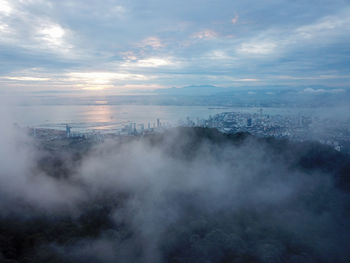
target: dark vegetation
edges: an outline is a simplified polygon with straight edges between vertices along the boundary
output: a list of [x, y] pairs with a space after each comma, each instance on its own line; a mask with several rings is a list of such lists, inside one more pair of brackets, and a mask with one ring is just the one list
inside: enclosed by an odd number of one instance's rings
[[[0, 262], [176, 262], [350, 262], [350, 201], [349, 197], [350, 185], [350, 156], [337, 152], [330, 148], [313, 142], [298, 143], [270, 138], [257, 138], [245, 133], [230, 134], [226, 135], [212, 129], [194, 128], [180, 128], [161, 134], [131, 139], [145, 141], [152, 147], [162, 147], [165, 155], [185, 163], [190, 163], [197, 158], [204, 144], [209, 154], [216, 155], [223, 148], [255, 147], [257, 152], [263, 149], [266, 160], [272, 156], [274, 161], [285, 164], [287, 172], [297, 176], [301, 173], [314, 177], [307, 182], [314, 183], [316, 187], [308, 186], [285, 203], [270, 203], [254, 206], [248, 201], [231, 210], [229, 204], [225, 209], [203, 208], [206, 204], [201, 203], [195, 191], [178, 194], [170, 192], [166, 195], [167, 203], [181, 211], [180, 215], [162, 229], [156, 251], [147, 247], [138, 233], [126, 216], [121, 220], [114, 220], [114, 215], [124, 208], [129, 197], [127, 193], [103, 193], [98, 197], [82, 202], [75, 213], [59, 213], [39, 210], [24, 203], [19, 212], [0, 214]], [[63, 149], [57, 146], [46, 148], [45, 154], [41, 154], [36, 167], [48, 175], [65, 180], [75, 173], [90, 148], [77, 148], [73, 143]], [[100, 239], [117, 252], [113, 257], [101, 246], [97, 250], [93, 244]], [[267, 167], [261, 170], [261, 181], [255, 182], [264, 185], [264, 181], [275, 168]], [[327, 175], [329, 183], [317, 185], [322, 175]], [[227, 155], [223, 161], [228, 162], [234, 161]], [[240, 200], [233, 200], [232, 207]], [[154, 258], [147, 253], [158, 254]], [[250, 159], [250, 151], [245, 158]]]

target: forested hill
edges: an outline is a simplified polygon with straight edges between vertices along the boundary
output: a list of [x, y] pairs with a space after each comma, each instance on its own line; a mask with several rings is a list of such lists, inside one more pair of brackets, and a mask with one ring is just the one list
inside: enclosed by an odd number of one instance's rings
[[162, 144], [167, 143], [167, 137], [179, 136], [169, 148], [169, 153], [174, 154], [179, 158], [191, 158], [191, 156], [196, 156], [196, 153], [204, 143], [211, 143], [217, 147], [230, 145], [230, 146], [238, 148], [243, 145], [244, 147], [248, 142], [252, 147], [252, 151], [256, 146], [259, 150], [262, 146], [266, 152], [266, 158], [278, 156], [287, 164], [290, 169], [296, 169], [308, 172], [316, 172], [332, 174], [338, 183], [338, 186], [350, 192], [350, 155], [336, 151], [331, 147], [314, 141], [298, 142], [294, 142], [287, 139], [278, 139], [271, 137], [260, 138], [244, 132], [229, 134], [221, 133], [215, 129], [207, 128], [192, 128], [183, 127], [171, 130], [165, 133], [154, 135], [149, 137], [154, 144]]
[[350, 262], [350, 248], [350, 156], [314, 142], [298, 143], [271, 138], [258, 138], [245, 133], [223, 134], [214, 129], [196, 128], [176, 128], [160, 134], [109, 140], [96, 145], [84, 145], [85, 142], [68, 141], [64, 144], [54, 143], [43, 147], [30, 140], [21, 147], [16, 144], [13, 151], [18, 151], [15, 169], [5, 162], [0, 174], [0, 262], [190, 262]]

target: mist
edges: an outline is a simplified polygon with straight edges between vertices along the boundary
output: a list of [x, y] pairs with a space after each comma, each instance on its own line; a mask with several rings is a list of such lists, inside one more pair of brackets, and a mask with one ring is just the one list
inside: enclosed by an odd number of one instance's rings
[[[346, 262], [350, 261], [349, 248], [349, 192], [339, 185], [339, 178], [335, 176], [337, 167], [312, 166], [302, 165], [310, 155], [310, 148], [284, 141], [259, 139], [243, 134], [228, 136], [214, 130], [194, 128], [180, 128], [149, 136], [107, 141], [94, 145], [76, 161], [72, 161], [69, 149], [51, 153], [23, 131], [10, 124], [3, 114], [0, 156], [1, 163], [0, 184], [0, 215], [3, 227], [11, 221], [20, 222], [24, 233], [33, 231], [30, 226], [43, 224], [43, 230], [34, 230], [52, 233], [29, 247], [26, 257], [16, 257], [17, 262], [24, 262], [30, 256], [31, 262], [45, 262], [53, 258], [58, 262]], [[50, 155], [61, 160], [68, 170], [63, 177], [37, 164]], [[350, 160], [341, 154], [338, 167]], [[0, 254], [0, 259], [9, 256], [3, 248]], [[317, 145], [316, 150], [325, 151], [321, 146]], [[327, 148], [331, 157], [336, 154]], [[56, 227], [62, 230], [57, 233], [53, 231]]]
[[0, 109], [0, 118], [2, 125], [0, 140], [0, 165], [1, 169], [0, 180], [0, 193], [1, 197], [0, 202], [1, 214], [16, 213], [30, 208], [37, 209], [41, 209], [47, 211], [72, 209], [71, 205], [81, 197], [80, 189], [74, 186], [70, 180], [63, 181], [58, 178], [54, 178], [38, 168], [38, 161], [46, 153], [41, 151], [37, 142], [22, 129], [12, 122], [11, 115], [11, 108], [4, 103]]
[[124, 193], [128, 196], [121, 208], [114, 211], [113, 218], [116, 223], [128, 225], [133, 234], [129, 241], [136, 242], [129, 245], [125, 252], [119, 242], [111, 241], [114, 245], [115, 259], [131, 250], [133, 256], [140, 254], [140, 258], [132, 258], [132, 261], [151, 262], [177, 261], [182, 262], [223, 262], [230, 259], [258, 262], [286, 262], [339, 261], [348, 260], [346, 254], [349, 225], [346, 218], [340, 216], [345, 210], [347, 194], [335, 188], [335, 184], [331, 176], [320, 172], [307, 173], [293, 168], [294, 159], [282, 157], [272, 150], [269, 146], [254, 139], [248, 139], [239, 145], [214, 143], [212, 140], [194, 141], [197, 135], [190, 130], [177, 130], [168, 134], [159, 144], [141, 140], [130, 142], [122, 146], [109, 143], [99, 146], [82, 164], [81, 177], [90, 185], [102, 187], [95, 191]]

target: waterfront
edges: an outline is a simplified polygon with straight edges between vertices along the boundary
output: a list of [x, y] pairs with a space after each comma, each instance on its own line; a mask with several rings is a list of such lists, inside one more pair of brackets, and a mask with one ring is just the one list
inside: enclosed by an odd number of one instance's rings
[[147, 125], [149, 122], [152, 126], [159, 119], [164, 123], [168, 123], [172, 125], [177, 125], [180, 121], [189, 117], [194, 119], [199, 118], [207, 118], [211, 115], [218, 114], [228, 109], [220, 108], [210, 108], [202, 106], [166, 106], [144, 105], [38, 105], [34, 106], [19, 106], [14, 108], [12, 112], [13, 120], [21, 126], [25, 126], [41, 128], [65, 129], [65, 125], [69, 124], [73, 129], [78, 131], [89, 130], [112, 131], [118, 129], [131, 122]]
[[[34, 105], [32, 106], [15, 106], [9, 113], [14, 122], [22, 126], [44, 128], [65, 129], [65, 125], [68, 124], [76, 131], [94, 130], [105, 131], [111, 131], [119, 129], [131, 122], [147, 126], [149, 122], [152, 127], [159, 118], [163, 124], [169, 124], [175, 126], [188, 117], [193, 120], [202, 119], [207, 119], [211, 116], [224, 112], [258, 113], [260, 107], [224, 107], [202, 106], [171, 106], [149, 105]], [[297, 113], [295, 108], [262, 108], [264, 113], [269, 114], [282, 114], [284, 115]], [[298, 109], [301, 113], [312, 113], [313, 111], [322, 112], [322, 110], [308, 109]]]

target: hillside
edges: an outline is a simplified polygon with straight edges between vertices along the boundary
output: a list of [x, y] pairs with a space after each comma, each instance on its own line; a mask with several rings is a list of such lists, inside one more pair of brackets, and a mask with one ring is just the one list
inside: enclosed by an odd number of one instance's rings
[[[55, 144], [43, 146], [35, 144], [31, 149], [34, 162], [21, 171], [27, 183], [25, 191], [18, 187], [22, 179], [20, 172], [3, 168], [2, 179], [17, 178], [10, 191], [0, 187], [0, 262], [331, 262], [350, 262], [350, 233], [349, 211], [350, 204], [350, 156], [337, 152], [330, 148], [313, 142], [298, 143], [270, 138], [257, 138], [246, 133], [223, 134], [213, 129], [197, 128], [177, 128], [161, 134], [106, 141], [97, 145], [77, 145], [73, 143]], [[19, 158], [18, 166], [22, 165]]]

